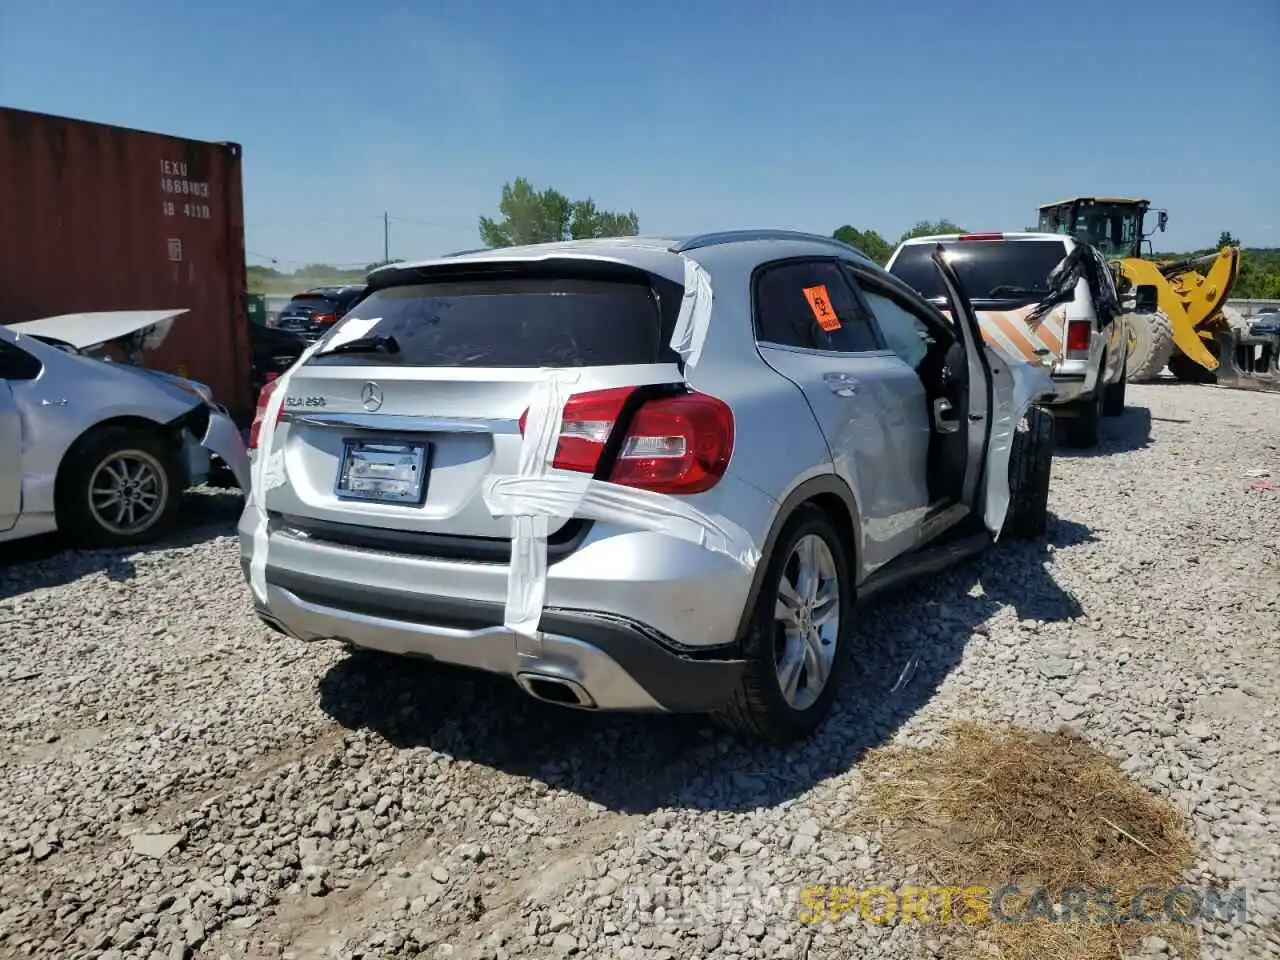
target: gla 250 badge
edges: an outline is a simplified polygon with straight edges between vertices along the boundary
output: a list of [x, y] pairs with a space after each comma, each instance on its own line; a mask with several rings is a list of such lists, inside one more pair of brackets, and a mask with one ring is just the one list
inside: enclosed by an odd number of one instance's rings
[[286, 397], [285, 404], [286, 407], [302, 407], [306, 408], [326, 406], [326, 399], [322, 396], [310, 396], [308, 397]]

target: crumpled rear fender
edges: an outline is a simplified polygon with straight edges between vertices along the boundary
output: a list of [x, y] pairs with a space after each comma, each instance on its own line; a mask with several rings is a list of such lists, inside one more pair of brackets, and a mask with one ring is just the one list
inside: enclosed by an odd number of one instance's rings
[[218, 411], [211, 411], [207, 429], [200, 443], [208, 450], [219, 457], [231, 470], [241, 490], [249, 492], [251, 479], [249, 461], [246, 448], [238, 428], [228, 416]]

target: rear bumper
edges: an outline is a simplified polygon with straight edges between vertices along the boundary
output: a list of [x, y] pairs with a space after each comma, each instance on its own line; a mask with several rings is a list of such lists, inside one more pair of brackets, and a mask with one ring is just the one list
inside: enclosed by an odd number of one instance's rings
[[[503, 603], [431, 595], [284, 570], [266, 566], [267, 603], [254, 599], [259, 615], [271, 625], [300, 640], [336, 639], [357, 647], [421, 658], [512, 677], [531, 695], [553, 700], [565, 693], [564, 705], [603, 710], [693, 713], [712, 712], [727, 703], [741, 677], [743, 661], [679, 653], [654, 629], [632, 620], [595, 612], [547, 607], [542, 615], [540, 650], [534, 655], [518, 654], [515, 635], [504, 627]], [[250, 560], [242, 558], [247, 578]]]
[[1095, 359], [1085, 360], [1060, 360], [1052, 368], [1051, 375], [1054, 391], [1053, 399], [1046, 402], [1046, 406], [1061, 407], [1092, 395], [1099, 385], [1100, 365], [1101, 356]]

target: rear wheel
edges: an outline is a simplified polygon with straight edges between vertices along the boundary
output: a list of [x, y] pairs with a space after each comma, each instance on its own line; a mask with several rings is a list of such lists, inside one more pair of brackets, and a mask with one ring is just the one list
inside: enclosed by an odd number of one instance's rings
[[785, 743], [808, 737], [826, 717], [847, 669], [853, 590], [850, 560], [845, 544], [850, 538], [837, 530], [830, 517], [815, 505], [804, 505], [790, 518], [770, 559], [743, 646], [747, 665], [738, 691], [716, 719], [732, 730], [766, 742]]
[[133, 427], [108, 427], [96, 431], [81, 439], [67, 452], [57, 485], [56, 504], [58, 526], [63, 535], [83, 547], [117, 547], [151, 542], [169, 529], [180, 506], [183, 485], [179, 462], [171, 445], [160, 434]]
[[[1180, 351], [1171, 356], [1168, 364], [1170, 371], [1180, 382], [1196, 384], [1215, 384], [1217, 380], [1216, 373], [1207, 369]], [[1217, 360], [1218, 352], [1216, 343], [1205, 343], [1206, 348]]]
[[1077, 448], [1094, 448], [1100, 443], [1100, 425], [1103, 414], [1105, 387], [1100, 384], [1089, 397], [1077, 401], [1073, 417], [1064, 421], [1066, 445]]
[[1124, 372], [1127, 364], [1127, 352], [1125, 361], [1121, 366], [1121, 371], [1118, 379], [1115, 383], [1108, 385], [1104, 388], [1103, 405], [1103, 414], [1107, 417], [1117, 417], [1122, 415], [1125, 409], [1127, 380]]
[[1009, 470], [1010, 497], [1002, 534], [1010, 538], [1035, 539], [1043, 537], [1047, 530], [1048, 503], [1052, 465], [1055, 419], [1051, 412], [1041, 407], [1032, 406], [1018, 426], [1011, 447]]
[[1174, 350], [1174, 344], [1170, 322], [1166, 315], [1158, 313], [1130, 316], [1129, 321], [1129, 341], [1125, 369], [1126, 380], [1139, 383], [1155, 380], [1169, 363]]
[[[1237, 310], [1224, 306], [1219, 311], [1220, 320], [1206, 328], [1212, 335], [1207, 339], [1201, 338], [1203, 346], [1219, 363], [1234, 361], [1241, 366], [1247, 366], [1248, 362], [1245, 357], [1240, 356], [1240, 344], [1249, 337], [1249, 324]], [[1169, 370], [1182, 382], [1201, 384], [1216, 384], [1219, 378], [1216, 372], [1206, 369], [1178, 349], [1169, 361]], [[1221, 320], [1225, 322], [1233, 333], [1238, 355], [1224, 359], [1222, 355], [1222, 346], [1216, 334], [1221, 328]]]

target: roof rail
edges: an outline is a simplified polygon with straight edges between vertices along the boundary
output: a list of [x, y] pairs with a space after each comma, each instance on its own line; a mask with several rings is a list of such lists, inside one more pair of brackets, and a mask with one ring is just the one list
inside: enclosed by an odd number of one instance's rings
[[845, 251], [850, 251], [865, 259], [871, 259], [866, 253], [851, 245], [829, 236], [789, 230], [775, 229], [750, 229], [713, 232], [692, 236], [674, 244], [670, 248], [671, 252], [680, 253], [709, 246], [731, 243], [770, 240], [787, 240], [817, 243], [835, 247]]

